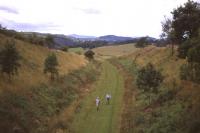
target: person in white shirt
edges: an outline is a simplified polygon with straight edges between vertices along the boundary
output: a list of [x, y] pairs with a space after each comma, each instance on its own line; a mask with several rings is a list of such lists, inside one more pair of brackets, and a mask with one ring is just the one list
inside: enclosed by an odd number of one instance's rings
[[100, 101], [99, 97], [96, 98], [96, 103], [97, 111], [99, 111]]
[[110, 94], [106, 94], [106, 98], [107, 104], [110, 104], [111, 95]]

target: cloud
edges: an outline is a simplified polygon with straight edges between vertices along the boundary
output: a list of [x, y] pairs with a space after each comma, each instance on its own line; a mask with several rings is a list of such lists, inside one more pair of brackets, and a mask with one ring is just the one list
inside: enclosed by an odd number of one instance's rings
[[100, 10], [99, 10], [92, 8], [77, 8], [75, 9], [83, 12], [87, 14], [100, 14], [101, 13]]
[[19, 13], [16, 9], [9, 7], [4, 6], [0, 6], [0, 10], [5, 12], [15, 14], [19, 14]]
[[58, 29], [60, 26], [50, 23], [41, 23], [37, 24], [29, 23], [16, 22], [11, 20], [4, 20], [2, 24], [4, 26], [8, 28], [9, 29], [14, 29], [18, 31], [36, 31], [40, 32], [41, 30], [41, 32], [45, 31], [49, 31]]

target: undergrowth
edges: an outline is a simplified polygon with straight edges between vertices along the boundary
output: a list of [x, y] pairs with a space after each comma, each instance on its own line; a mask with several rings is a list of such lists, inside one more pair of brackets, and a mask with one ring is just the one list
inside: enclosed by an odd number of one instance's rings
[[43, 133], [47, 132], [48, 128], [47, 124], [52, 116], [57, 114], [65, 108], [81, 94], [85, 90], [82, 90], [86, 84], [89, 84], [95, 81], [98, 74], [97, 67], [100, 64], [94, 63], [90, 63], [89, 65], [81, 69], [72, 72], [67, 75], [64, 75], [55, 81], [48, 84], [40, 84], [36, 86], [19, 91], [4, 90], [0, 96], [0, 126], [1, 132], [8, 133], [18, 132], [23, 133]]
[[[133, 91], [138, 92], [133, 94], [132, 97], [133, 101], [129, 103], [127, 111], [127, 115], [123, 115], [122, 117], [128, 117], [123, 119], [127, 121], [122, 123], [122, 127], [121, 132], [124, 133], [133, 133], [131, 132], [138, 133], [199, 133], [200, 129], [198, 125], [200, 124], [200, 115], [199, 111], [200, 107], [199, 104], [195, 104], [195, 108], [191, 100], [194, 98], [190, 96], [186, 97], [181, 96], [180, 93], [184, 90], [182, 85], [174, 79], [173, 81], [161, 85], [159, 90], [161, 90], [156, 94], [152, 94], [152, 99], [150, 104], [146, 95], [146, 94], [137, 89], [135, 84], [135, 80], [131, 83]], [[137, 71], [141, 67], [135, 63], [131, 59], [125, 58], [120, 58], [119, 60], [115, 59], [118, 63], [122, 65], [125, 70], [135, 79], [137, 75]], [[193, 102], [195, 101], [197, 100], [193, 100]]]

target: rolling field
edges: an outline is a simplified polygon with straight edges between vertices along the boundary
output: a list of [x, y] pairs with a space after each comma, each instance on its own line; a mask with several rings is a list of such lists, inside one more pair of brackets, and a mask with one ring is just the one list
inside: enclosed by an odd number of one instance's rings
[[123, 44], [125, 45], [110, 46], [106, 46], [93, 49], [93, 50], [96, 54], [97, 59], [98, 57], [102, 57], [106, 59], [107, 58], [114, 57], [118, 57], [131, 54], [132, 53], [138, 50], [140, 50], [133, 45], [135, 44]]
[[[122, 76], [115, 67], [108, 62], [104, 62], [102, 66], [103, 68], [100, 78], [95, 85], [94, 90], [91, 94], [88, 94], [82, 102], [81, 107], [78, 114], [74, 116], [74, 120], [72, 126], [72, 130], [73, 128], [75, 133], [118, 133], [120, 128], [120, 120], [122, 108], [122, 98], [124, 90], [123, 91], [124, 84], [124, 80]], [[95, 102], [95, 100], [97, 96], [99, 96], [101, 101], [100, 108], [100, 109], [97, 113]], [[110, 93], [112, 96], [110, 105], [107, 105], [106, 102], [105, 97], [106, 93]]]

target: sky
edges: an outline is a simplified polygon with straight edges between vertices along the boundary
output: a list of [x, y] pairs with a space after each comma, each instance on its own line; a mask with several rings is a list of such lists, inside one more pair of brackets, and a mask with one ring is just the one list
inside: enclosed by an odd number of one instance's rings
[[9, 29], [14, 29], [18, 31], [27, 31], [47, 33], [62, 34], [74, 34], [95, 36], [110, 35], [131, 36], [129, 37], [149, 36], [158, 38], [162, 31], [161, 22], [164, 18], [164, 16], [171, 17], [170, 12], [174, 9], [188, 1], [186, 0], [0, 0], [0, 24], [1, 24]]

